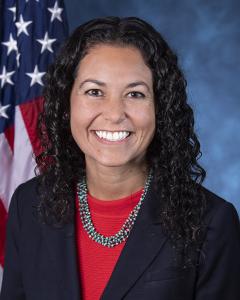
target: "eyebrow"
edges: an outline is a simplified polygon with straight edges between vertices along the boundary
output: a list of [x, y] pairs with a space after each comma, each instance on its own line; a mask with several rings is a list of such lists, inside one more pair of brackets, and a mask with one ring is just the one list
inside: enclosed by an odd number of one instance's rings
[[[96, 85], [102, 86], [106, 86], [106, 83], [103, 82], [98, 80], [92, 79], [87, 79], [80, 83], [79, 88], [82, 88], [83, 85], [88, 82], [98, 84]], [[148, 85], [143, 81], [135, 81], [137, 82], [133, 82], [127, 85], [126, 88], [131, 88], [141, 85], [145, 86], [150, 93], [150, 89]]]

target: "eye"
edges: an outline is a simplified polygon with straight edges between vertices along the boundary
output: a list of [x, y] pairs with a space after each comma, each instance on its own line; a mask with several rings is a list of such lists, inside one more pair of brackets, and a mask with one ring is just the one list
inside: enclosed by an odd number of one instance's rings
[[127, 94], [130, 95], [131, 98], [145, 98], [145, 95], [143, 93], [135, 91], [133, 91]]
[[101, 90], [97, 89], [92, 89], [88, 90], [84, 93], [90, 96], [96, 97], [100, 97], [104, 95], [103, 94]]

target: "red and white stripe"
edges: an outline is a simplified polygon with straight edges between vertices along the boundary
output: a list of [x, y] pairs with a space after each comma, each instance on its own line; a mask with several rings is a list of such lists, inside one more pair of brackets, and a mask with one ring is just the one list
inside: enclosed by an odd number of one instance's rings
[[37, 118], [42, 106], [42, 99], [39, 98], [15, 107], [15, 117], [14, 128], [10, 128], [4, 133], [0, 135], [0, 178], [1, 176], [0, 185], [0, 290], [1, 286], [4, 261], [5, 234], [7, 217], [7, 213], [9, 208], [11, 198], [14, 191], [18, 185], [26, 181], [34, 176], [34, 171], [36, 164], [35, 165], [34, 154], [39, 153], [39, 142], [36, 133]]

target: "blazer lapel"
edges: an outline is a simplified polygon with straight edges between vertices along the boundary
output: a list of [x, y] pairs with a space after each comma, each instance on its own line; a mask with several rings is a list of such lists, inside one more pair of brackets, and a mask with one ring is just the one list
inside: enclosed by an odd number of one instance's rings
[[154, 192], [152, 192], [152, 185], [151, 185], [140, 211], [130, 235], [123, 249], [112, 274], [108, 283], [102, 295], [101, 300], [116, 300], [121, 299], [134, 284], [159, 252], [167, 239], [161, 231], [161, 226], [154, 221], [152, 215], [154, 204], [159, 200]]
[[44, 238], [46, 242], [47, 246], [47, 250], [49, 255], [48, 259], [49, 263], [54, 265], [55, 274], [52, 274], [53, 278], [55, 278], [54, 282], [56, 286], [54, 286], [55, 292], [59, 300], [80, 300], [80, 283], [78, 273], [77, 256], [76, 252], [75, 233], [74, 222], [66, 225], [61, 228], [54, 229], [49, 226], [43, 226], [43, 230]]

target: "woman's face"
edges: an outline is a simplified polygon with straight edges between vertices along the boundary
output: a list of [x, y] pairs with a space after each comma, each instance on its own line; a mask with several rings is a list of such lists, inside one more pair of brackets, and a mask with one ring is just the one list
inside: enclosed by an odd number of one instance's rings
[[70, 101], [71, 109], [70, 119], [72, 135], [79, 147], [85, 155], [86, 165], [98, 167], [101, 166], [113, 167], [120, 166], [129, 166], [145, 162], [145, 153], [153, 137], [155, 129], [155, 116], [154, 103], [153, 84], [151, 71], [145, 63], [140, 52], [135, 48], [106, 45], [97, 45], [89, 50], [88, 54], [80, 61], [76, 78], [71, 93]]

